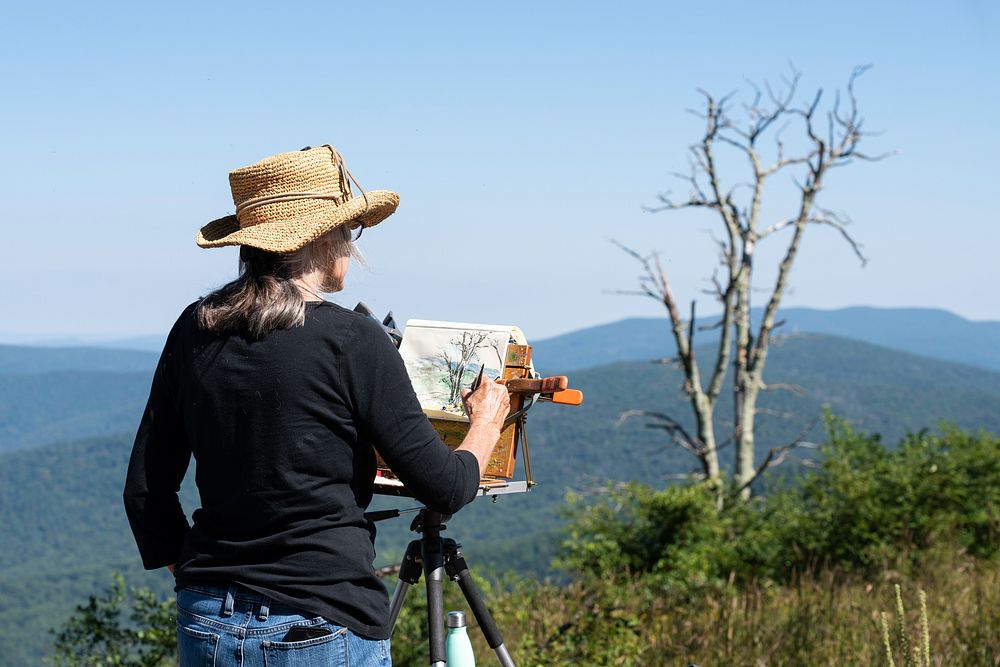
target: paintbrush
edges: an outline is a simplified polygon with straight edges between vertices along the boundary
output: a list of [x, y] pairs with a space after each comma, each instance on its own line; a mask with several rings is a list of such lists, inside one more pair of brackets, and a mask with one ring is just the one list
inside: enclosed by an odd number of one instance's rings
[[484, 375], [485, 365], [486, 364], [482, 364], [480, 370], [480, 371], [477, 377], [471, 386], [470, 392], [474, 392], [478, 389], [481, 384]]

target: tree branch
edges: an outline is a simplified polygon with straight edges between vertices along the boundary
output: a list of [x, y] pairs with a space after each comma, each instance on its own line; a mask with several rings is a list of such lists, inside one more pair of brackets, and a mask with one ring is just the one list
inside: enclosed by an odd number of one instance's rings
[[847, 225], [852, 224], [850, 218], [843, 214], [839, 214], [827, 209], [817, 208], [817, 213], [809, 217], [807, 221], [812, 224], [816, 224], [830, 226], [837, 230], [844, 239], [848, 242], [855, 254], [860, 260], [862, 267], [866, 266], [868, 260], [862, 252], [862, 245], [855, 240], [846, 229]]
[[635, 417], [657, 420], [662, 423], [645, 424], [646, 428], [655, 428], [664, 430], [670, 435], [673, 442], [688, 451], [697, 458], [702, 459], [706, 450], [703, 443], [699, 439], [692, 437], [680, 423], [665, 413], [653, 411], [632, 409], [622, 412], [615, 424], [615, 428], [619, 427], [629, 419]]
[[820, 445], [804, 440], [807, 434], [814, 429], [821, 419], [821, 416], [816, 416], [799, 434], [792, 442], [784, 446], [771, 448], [761, 464], [756, 467], [754, 474], [731, 494], [735, 497], [750, 486], [756, 479], [768, 469], [781, 464], [793, 449], [819, 449]]
[[798, 396], [805, 396], [807, 392], [803, 387], [794, 384], [772, 383], [762, 384], [761, 391], [787, 391]]

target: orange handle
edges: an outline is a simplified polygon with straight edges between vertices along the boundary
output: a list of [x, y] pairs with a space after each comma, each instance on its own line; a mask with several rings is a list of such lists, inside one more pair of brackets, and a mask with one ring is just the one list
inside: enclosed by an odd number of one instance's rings
[[539, 400], [548, 401], [559, 404], [572, 405], [580, 405], [583, 401], [583, 395], [582, 391], [574, 389], [568, 389], [554, 392], [550, 395], [546, 393], [539, 397]]

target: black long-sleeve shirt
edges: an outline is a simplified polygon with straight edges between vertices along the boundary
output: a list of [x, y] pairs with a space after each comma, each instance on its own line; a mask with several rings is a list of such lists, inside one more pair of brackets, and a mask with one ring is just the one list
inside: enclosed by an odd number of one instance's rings
[[[145, 567], [151, 569], [176, 563], [177, 586], [239, 583], [285, 604], [319, 615], [371, 639], [388, 638], [388, 593], [373, 571], [375, 527], [362, 515], [372, 499], [376, 449], [418, 500], [437, 511], [452, 514], [475, 496], [479, 479], [478, 463], [470, 452], [453, 452], [443, 445], [422, 411], [398, 353], [380, 326], [369, 318], [327, 302], [309, 302], [304, 326], [274, 331], [257, 340], [234, 334], [218, 335], [198, 328], [194, 303], [183, 312], [170, 333], [153, 378], [149, 399], [132, 451], [124, 494], [126, 511]], [[176, 495], [193, 453], [201, 504], [190, 527]]]

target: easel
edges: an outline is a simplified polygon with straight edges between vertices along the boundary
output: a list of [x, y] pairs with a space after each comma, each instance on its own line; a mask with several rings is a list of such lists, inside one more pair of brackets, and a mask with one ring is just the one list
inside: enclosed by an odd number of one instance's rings
[[399, 581], [390, 600], [390, 627], [394, 628], [410, 587], [418, 583], [422, 572], [425, 579], [427, 599], [427, 620], [430, 664], [434, 667], [445, 666], [445, 626], [443, 592], [445, 576], [458, 583], [465, 598], [490, 647], [495, 651], [502, 667], [515, 667], [498, 627], [485, 604], [456, 541], [440, 534], [447, 528], [443, 522], [451, 517], [423, 508], [411, 523], [410, 529], [422, 535], [408, 544], [399, 572]]
[[[409, 589], [424, 575], [427, 597], [427, 619], [430, 666], [442, 667], [446, 666], [443, 590], [445, 576], [458, 583], [467, 602], [490, 647], [496, 654], [502, 667], [515, 667], [496, 623], [485, 604], [456, 541], [442, 536], [450, 516], [421, 507], [409, 528], [421, 536], [408, 543], [399, 572], [399, 581], [390, 600], [390, 627], [394, 628]], [[526, 419], [528, 410], [538, 400], [579, 406], [583, 399], [582, 392], [567, 388], [567, 377], [530, 378], [531, 346], [510, 344], [502, 380], [511, 394], [511, 410], [481, 481], [479, 495], [497, 497], [504, 494], [528, 492], [534, 486], [527, 440]], [[457, 423], [431, 419], [446, 446], [458, 447], [467, 430]], [[376, 492], [388, 495], [408, 495], [404, 487], [392, 485], [385, 478], [382, 485], [376, 485]], [[525, 481], [513, 481], [517, 449], [523, 450]], [[366, 517], [374, 521], [400, 516], [401, 509], [369, 513]]]

